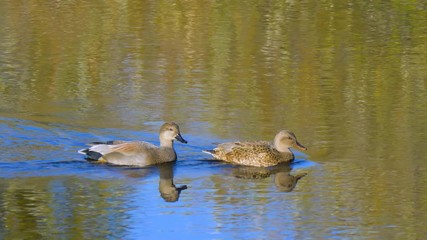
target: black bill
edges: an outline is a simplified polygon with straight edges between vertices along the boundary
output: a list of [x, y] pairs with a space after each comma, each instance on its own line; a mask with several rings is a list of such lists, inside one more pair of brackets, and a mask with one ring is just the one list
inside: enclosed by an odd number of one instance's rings
[[180, 134], [179, 134], [174, 138], [177, 140], [181, 142], [186, 144], [187, 142], [185, 139], [184, 140]]

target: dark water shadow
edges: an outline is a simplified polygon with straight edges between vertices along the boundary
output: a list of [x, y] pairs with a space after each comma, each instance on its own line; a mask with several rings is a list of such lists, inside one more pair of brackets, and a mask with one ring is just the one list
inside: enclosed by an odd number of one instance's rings
[[159, 173], [159, 191], [160, 193], [162, 198], [167, 202], [174, 202], [178, 201], [181, 191], [187, 189], [187, 185], [181, 185], [177, 187], [175, 186], [174, 181], [174, 167], [173, 169], [174, 163], [164, 163], [166, 164], [157, 165], [157, 166]]
[[297, 184], [300, 179], [307, 175], [307, 172], [299, 172], [291, 175], [292, 167], [294, 165], [287, 163], [283, 163], [272, 167], [263, 167], [241, 166], [235, 166], [231, 169], [231, 173], [234, 177], [242, 179], [246, 179], [255, 180], [264, 179], [274, 175], [274, 183], [278, 191], [283, 192], [291, 192], [295, 188]]
[[164, 201], [169, 202], [175, 202], [179, 200], [180, 195], [182, 191], [188, 188], [187, 185], [181, 185], [177, 187], [174, 183], [174, 175], [176, 164], [176, 162], [171, 162], [167, 163], [164, 163], [142, 168], [136, 167], [129, 167], [115, 166], [104, 164], [102, 165], [106, 165], [116, 169], [126, 176], [132, 178], [146, 178], [154, 174], [158, 174], [159, 180], [158, 188], [160, 195]]

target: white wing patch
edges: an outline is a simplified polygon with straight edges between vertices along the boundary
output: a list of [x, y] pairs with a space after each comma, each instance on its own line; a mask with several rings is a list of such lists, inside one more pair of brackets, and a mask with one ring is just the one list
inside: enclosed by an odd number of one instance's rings
[[89, 148], [90, 151], [97, 152], [103, 155], [110, 153], [112, 151], [111, 148], [112, 145], [109, 145], [101, 144], [99, 145], [95, 145]]

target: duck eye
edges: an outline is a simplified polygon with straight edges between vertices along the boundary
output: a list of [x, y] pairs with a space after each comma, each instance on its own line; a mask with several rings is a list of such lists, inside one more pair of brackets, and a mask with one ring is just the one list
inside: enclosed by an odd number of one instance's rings
[[167, 129], [170, 131], [173, 131], [173, 129], [171, 128]]

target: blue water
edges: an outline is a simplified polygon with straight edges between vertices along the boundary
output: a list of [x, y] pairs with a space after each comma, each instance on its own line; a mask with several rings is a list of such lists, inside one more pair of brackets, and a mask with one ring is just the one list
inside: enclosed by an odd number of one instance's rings
[[[225, 140], [182, 134], [190, 144], [175, 144], [179, 159], [172, 167], [174, 176], [173, 181], [176, 186], [185, 184], [189, 188], [182, 191], [177, 202], [166, 202], [159, 194], [159, 170], [157, 166], [141, 168], [119, 167], [87, 162], [77, 152], [86, 142], [113, 139], [141, 139], [158, 145], [157, 132], [148, 132], [119, 129], [84, 128], [9, 118], [0, 118], [0, 175], [3, 191], [2, 207], [4, 219], [26, 217], [19, 211], [27, 211], [38, 220], [26, 234], [27, 219], [18, 220], [15, 227], [9, 229], [5, 223], [1, 232], [8, 238], [13, 238], [18, 233], [28, 237], [60, 237], [68, 238], [80, 234], [83, 238], [132, 239], [146, 238], [179, 239], [221, 239], [240, 238], [257, 239], [291, 237], [298, 237], [301, 230], [297, 226], [303, 217], [299, 211], [301, 193], [298, 185], [290, 192], [280, 192], [273, 182], [274, 174], [268, 174], [262, 179], [237, 178], [234, 174], [237, 167], [209, 159], [201, 150], [213, 148], [215, 142], [220, 142]], [[308, 171], [319, 166], [307, 160], [307, 156], [297, 152], [297, 162], [292, 166], [294, 171]], [[12, 208], [13, 201], [24, 201], [21, 206]], [[13, 195], [18, 192], [24, 194], [19, 198]], [[159, 123], [153, 123], [154, 129]]]

